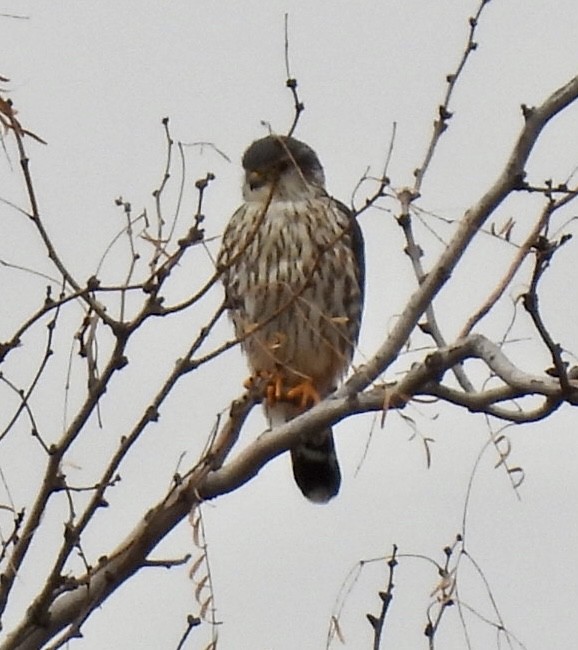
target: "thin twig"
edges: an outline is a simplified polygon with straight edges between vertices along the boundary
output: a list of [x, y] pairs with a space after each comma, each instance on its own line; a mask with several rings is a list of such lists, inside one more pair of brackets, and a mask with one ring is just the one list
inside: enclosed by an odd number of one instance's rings
[[387, 563], [389, 570], [388, 583], [385, 591], [380, 591], [379, 596], [382, 602], [379, 615], [367, 614], [366, 617], [374, 630], [373, 650], [379, 650], [386, 616], [393, 598], [393, 593], [394, 585], [393, 581], [395, 568], [397, 565], [397, 558], [396, 558], [398, 547], [394, 544], [391, 556]]
[[291, 74], [290, 66], [289, 47], [289, 14], [285, 12], [284, 19], [284, 49], [286, 73], [286, 86], [291, 92], [294, 105], [294, 114], [292, 123], [287, 133], [287, 136], [292, 136], [296, 128], [301, 115], [305, 108], [304, 103], [300, 100], [297, 89], [298, 85], [297, 79]]
[[455, 72], [446, 75], [447, 89], [441, 104], [438, 108], [438, 116], [434, 122], [433, 132], [423, 162], [414, 172], [415, 179], [412, 193], [415, 199], [419, 196], [424, 178], [432, 160], [441, 137], [448, 127], [448, 122], [453, 115], [450, 109], [450, 103], [456, 86], [471, 55], [478, 48], [475, 39], [475, 34], [482, 12], [490, 0], [481, 0], [476, 13], [469, 18], [469, 30], [465, 47]]
[[539, 235], [548, 223], [554, 212], [576, 198], [578, 193], [578, 189], [574, 189], [556, 201], [549, 200], [531, 231], [518, 249], [509, 267], [504, 276], [488, 297], [481, 307], [469, 318], [459, 334], [457, 338], [462, 338], [468, 335], [473, 329], [490, 311], [496, 303], [502, 296], [507, 288], [510, 284], [534, 245]]
[[186, 641], [193, 629], [201, 624], [201, 619], [192, 615], [187, 615], [187, 626], [175, 650], [182, 650]]
[[542, 340], [550, 352], [555, 368], [555, 374], [559, 378], [564, 395], [570, 395], [572, 390], [568, 379], [567, 365], [563, 360], [561, 354], [562, 350], [560, 345], [554, 342], [544, 322], [539, 310], [538, 284], [543, 274], [550, 264], [553, 255], [562, 245], [568, 241], [569, 236], [563, 237], [558, 241], [550, 241], [545, 237], [538, 237], [534, 244], [536, 259], [529, 290], [523, 297], [523, 303], [531, 318]]

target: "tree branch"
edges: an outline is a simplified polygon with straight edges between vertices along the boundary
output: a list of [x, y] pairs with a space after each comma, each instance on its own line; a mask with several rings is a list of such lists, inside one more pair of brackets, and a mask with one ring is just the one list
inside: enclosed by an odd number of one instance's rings
[[364, 389], [378, 377], [396, 359], [425, 310], [447, 282], [469, 244], [490, 215], [512, 191], [518, 188], [525, 174], [524, 168], [528, 158], [541, 132], [550, 119], [578, 98], [578, 75], [558, 89], [537, 108], [526, 108], [524, 112], [525, 123], [502, 172], [490, 188], [475, 205], [466, 211], [455, 234], [433, 268], [425, 277], [421, 285], [408, 301], [407, 305], [393, 327], [390, 334], [371, 360], [350, 378], [339, 391], [338, 395], [352, 395]]
[[[511, 363], [499, 348], [481, 335], [473, 335], [452, 346], [433, 352], [422, 363], [416, 364], [397, 384], [376, 388], [353, 396], [334, 395], [294, 420], [273, 430], [265, 432], [228, 463], [223, 463], [232, 446], [230, 441], [254, 402], [250, 399], [235, 402], [231, 415], [236, 424], [226, 423], [205, 455], [168, 494], [160, 503], [147, 512], [128, 537], [108, 556], [103, 556], [98, 566], [77, 579], [68, 579], [65, 588], [60, 587], [40, 619], [36, 617], [37, 609], [31, 607], [23, 621], [0, 646], [0, 650], [31, 650], [39, 647], [69, 625], [77, 626], [117, 588], [146, 564], [149, 553], [189, 512], [201, 500], [212, 499], [237, 489], [251, 479], [273, 458], [293, 447], [304, 435], [333, 424], [355, 413], [383, 410], [385, 403], [388, 408], [402, 408], [411, 397], [421, 394], [432, 394], [432, 383], [439, 382], [447, 370], [468, 358], [482, 359], [492, 371], [519, 395], [536, 394], [555, 399], [563, 399], [560, 382], [555, 378], [524, 373]], [[572, 381], [572, 403], [578, 404], [578, 381]], [[496, 394], [502, 400], [506, 393]]]

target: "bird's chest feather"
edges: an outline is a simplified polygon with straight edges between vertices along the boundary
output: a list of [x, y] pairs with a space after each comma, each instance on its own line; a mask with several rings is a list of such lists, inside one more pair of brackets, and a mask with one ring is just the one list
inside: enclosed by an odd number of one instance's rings
[[282, 291], [283, 287], [295, 291], [303, 290], [305, 283], [313, 286], [321, 280], [325, 271], [332, 267], [331, 258], [342, 255], [343, 244], [340, 240], [347, 225], [346, 219], [325, 199], [291, 202], [273, 201], [264, 215], [262, 204], [248, 204], [235, 215], [225, 234], [224, 248], [229, 249], [232, 263], [226, 282], [234, 293], [241, 299], [247, 292], [258, 291], [262, 289]]
[[356, 338], [356, 332], [351, 331], [352, 324], [357, 321], [357, 314], [350, 314], [351, 298], [359, 293], [348, 227], [348, 218], [327, 199], [296, 202], [272, 202], [265, 215], [261, 205], [246, 204], [233, 217], [224, 235], [222, 262], [229, 265], [224, 276], [231, 314], [238, 336], [242, 337], [255, 330], [254, 334], [245, 340], [244, 347], [256, 368], [288, 363], [304, 374], [312, 374], [318, 366], [329, 364], [326, 352], [339, 353], [340, 359], [331, 361], [332, 366], [346, 364], [351, 355], [351, 340]]

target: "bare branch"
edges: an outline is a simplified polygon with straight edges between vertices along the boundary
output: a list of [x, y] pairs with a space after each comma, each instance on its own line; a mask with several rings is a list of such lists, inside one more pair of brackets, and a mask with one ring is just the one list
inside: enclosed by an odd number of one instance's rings
[[567, 204], [577, 197], [578, 190], [569, 191], [562, 197], [556, 201], [548, 201], [536, 223], [518, 250], [503, 278], [493, 290], [484, 303], [468, 320], [459, 334], [458, 338], [462, 338], [468, 335], [479, 321], [486, 316], [501, 297], [506, 289], [510, 284], [534, 245], [539, 235], [549, 222], [554, 212]]
[[471, 55], [477, 48], [477, 44], [475, 40], [475, 34], [481, 14], [490, 0], [481, 0], [475, 15], [469, 18], [469, 30], [466, 44], [457, 68], [455, 72], [448, 74], [446, 78], [447, 86], [446, 92], [442, 103], [438, 108], [438, 116], [434, 122], [434, 128], [423, 163], [414, 171], [415, 181], [412, 193], [415, 199], [419, 196], [424, 177], [429, 167], [442, 134], [446, 131], [449, 121], [453, 115], [449, 108], [455, 87]]
[[568, 380], [566, 365], [561, 356], [561, 346], [554, 342], [546, 327], [539, 311], [538, 300], [538, 283], [544, 272], [549, 265], [553, 255], [569, 238], [563, 237], [558, 241], [551, 242], [545, 237], [538, 237], [534, 243], [536, 254], [536, 260], [529, 291], [524, 296], [524, 305], [530, 316], [542, 340], [550, 352], [555, 368], [555, 374], [560, 380], [564, 393], [570, 393], [571, 389]]
[[304, 111], [305, 107], [299, 97], [297, 88], [298, 84], [297, 80], [291, 73], [290, 67], [289, 46], [289, 14], [285, 12], [284, 19], [284, 33], [285, 37], [284, 42], [284, 49], [286, 73], [286, 86], [291, 92], [294, 104], [294, 115], [292, 123], [287, 133], [288, 136], [292, 136], [296, 128], [302, 112]]
[[367, 614], [366, 616], [374, 631], [373, 650], [379, 650], [386, 616], [391, 602], [393, 599], [393, 593], [394, 585], [393, 580], [395, 567], [397, 566], [397, 561], [396, 556], [398, 548], [394, 543], [391, 556], [387, 563], [389, 570], [389, 574], [387, 586], [385, 591], [380, 591], [379, 594], [382, 603], [379, 615]]
[[392, 329], [388, 338], [370, 361], [356, 373], [339, 391], [339, 395], [354, 394], [367, 386], [379, 376], [396, 358], [425, 310], [449, 279], [467, 247], [489, 216], [511, 192], [518, 188], [524, 176], [524, 168], [528, 158], [543, 128], [554, 116], [578, 98], [578, 76], [556, 90], [540, 107], [526, 110], [525, 123], [502, 172], [490, 188], [478, 202], [467, 211], [459, 224], [457, 231], [438, 261], [424, 279], [421, 285], [409, 300], [406, 307]]

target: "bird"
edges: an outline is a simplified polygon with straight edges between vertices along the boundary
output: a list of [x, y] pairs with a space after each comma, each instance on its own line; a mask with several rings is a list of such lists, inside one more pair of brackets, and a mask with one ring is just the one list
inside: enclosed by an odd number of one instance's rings
[[[330, 196], [325, 188], [324, 171], [315, 150], [294, 137], [271, 134], [252, 142], [241, 159], [244, 172], [242, 192], [244, 202], [234, 213], [225, 229], [217, 261], [225, 291], [225, 303], [252, 374], [245, 386], [262, 382], [265, 413], [272, 428], [293, 419], [334, 391], [350, 366], [359, 335], [364, 299], [364, 241], [357, 219], [345, 205]], [[341, 475], [331, 428], [324, 428], [304, 437], [290, 450], [294, 479], [305, 497], [315, 503], [326, 503], [340, 491]]]

